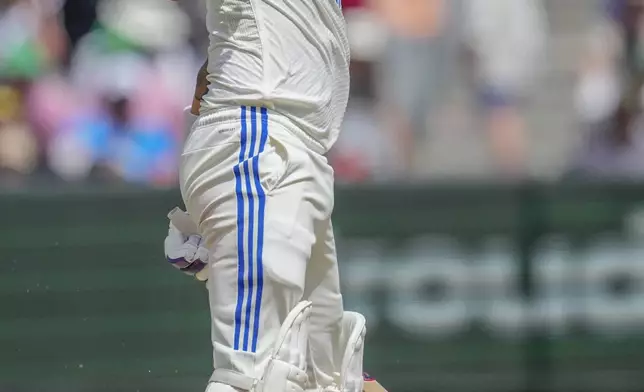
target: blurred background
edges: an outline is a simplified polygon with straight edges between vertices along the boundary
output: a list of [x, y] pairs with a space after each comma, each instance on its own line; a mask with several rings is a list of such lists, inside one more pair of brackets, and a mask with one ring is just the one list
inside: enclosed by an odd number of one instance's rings
[[[644, 391], [644, 79], [644, 0], [343, 0], [352, 48], [352, 93], [341, 137], [329, 156], [337, 175], [336, 227], [346, 306], [364, 312], [370, 322], [365, 366], [392, 392], [468, 391]], [[164, 265], [161, 244], [166, 228], [165, 213], [181, 202], [177, 188], [177, 162], [183, 138], [182, 109], [191, 102], [196, 72], [205, 58], [207, 41], [201, 0], [0, 0], [0, 392], [202, 391], [211, 370], [208, 306], [203, 287]]]

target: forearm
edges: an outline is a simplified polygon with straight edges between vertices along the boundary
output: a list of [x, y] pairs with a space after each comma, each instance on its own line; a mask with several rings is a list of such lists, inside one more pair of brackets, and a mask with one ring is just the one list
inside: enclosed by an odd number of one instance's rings
[[208, 91], [208, 82], [207, 78], [208, 74], [208, 60], [206, 60], [198, 72], [193, 100], [191, 110], [192, 115], [199, 115], [200, 107], [201, 100]]

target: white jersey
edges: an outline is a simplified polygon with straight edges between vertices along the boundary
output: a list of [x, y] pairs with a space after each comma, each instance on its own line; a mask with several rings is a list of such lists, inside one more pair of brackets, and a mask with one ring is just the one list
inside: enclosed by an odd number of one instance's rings
[[349, 48], [344, 19], [341, 11], [340, 0], [207, 0], [207, 27], [210, 34], [209, 59], [209, 93], [204, 97], [202, 112], [208, 112], [233, 105], [249, 105], [264, 106], [288, 118], [315, 149], [321, 152], [327, 152], [337, 138], [348, 100], [349, 86]]

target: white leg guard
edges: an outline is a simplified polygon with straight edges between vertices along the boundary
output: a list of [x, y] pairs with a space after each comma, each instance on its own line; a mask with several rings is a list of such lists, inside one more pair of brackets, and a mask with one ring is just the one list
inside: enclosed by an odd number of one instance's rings
[[336, 358], [340, 372], [335, 374], [335, 385], [324, 388], [318, 386], [307, 389], [307, 392], [363, 392], [364, 382], [363, 370], [364, 340], [366, 333], [366, 321], [363, 315], [355, 312], [346, 311], [343, 313], [341, 339], [341, 347], [343, 351], [340, 358]]
[[303, 392], [308, 379], [306, 371], [307, 364], [306, 360], [308, 349], [308, 324], [312, 303], [304, 300], [298, 304], [287, 316], [281, 327], [270, 358], [262, 377], [258, 379], [224, 369], [215, 369], [206, 392], [231, 392], [235, 389], [252, 392]]
[[338, 386], [341, 392], [363, 392], [363, 369], [364, 341], [366, 333], [366, 321], [363, 315], [358, 313], [345, 311], [343, 315], [342, 326], [342, 340], [344, 351], [341, 361], [340, 373], [338, 382]]

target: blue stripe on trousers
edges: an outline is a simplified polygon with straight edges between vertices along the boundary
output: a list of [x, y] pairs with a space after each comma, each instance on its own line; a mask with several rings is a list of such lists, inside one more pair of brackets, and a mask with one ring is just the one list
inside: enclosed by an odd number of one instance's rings
[[[251, 184], [251, 179], [249, 171], [249, 161], [247, 160], [243, 162], [246, 187], [246, 193], [248, 201], [249, 224], [248, 225], [248, 277], [248, 295], [246, 303], [245, 323], [243, 341], [243, 351], [248, 351], [248, 347], [249, 335], [251, 327], [251, 312], [253, 296], [253, 278], [254, 248], [255, 220], [255, 215], [254, 194]], [[255, 146], [257, 131], [257, 118], [256, 107], [251, 107], [251, 141], [249, 155], [249, 160], [253, 157], [257, 158], [255, 155]], [[253, 176], [257, 176], [255, 166]]]
[[[259, 156], [253, 157], [253, 170], [255, 177], [255, 183], [258, 195], [258, 223], [257, 256], [256, 262], [257, 264], [257, 287], [255, 305], [255, 319], [251, 349], [254, 353], [256, 350], [260, 320], [260, 314], [263, 286], [263, 253], [264, 231], [265, 198], [265, 193], [261, 185], [259, 174]], [[264, 150], [268, 135], [268, 113], [266, 108], [261, 108], [261, 134], [259, 152], [263, 152]]]
[[[247, 146], [248, 134], [247, 115], [248, 111], [246, 106], [241, 106], [241, 126], [239, 164], [233, 168], [236, 185], [237, 213], [238, 292], [235, 314], [234, 350], [249, 351], [249, 338], [251, 352], [256, 352], [259, 329], [261, 304], [263, 289], [263, 257], [264, 227], [266, 196], [261, 184], [259, 169], [259, 156], [264, 151], [268, 137], [268, 113], [266, 108], [261, 108], [261, 127], [257, 151], [255, 149], [258, 137], [257, 107], [250, 107], [251, 127], [250, 146]], [[248, 201], [248, 221], [246, 225], [246, 207], [244, 195]], [[257, 220], [255, 218], [255, 197], [258, 203]], [[257, 237], [257, 247], [255, 247], [255, 233]], [[247, 245], [247, 255], [244, 251], [244, 245]], [[245, 312], [242, 311], [246, 300]], [[251, 166], [253, 179], [251, 184]], [[241, 315], [245, 315], [243, 324]], [[258, 275], [254, 276], [255, 267]], [[253, 305], [253, 292], [255, 296]]]
[[237, 247], [238, 267], [237, 290], [237, 300], [234, 323], [234, 349], [238, 350], [240, 337], [242, 306], [244, 298], [244, 271], [245, 267], [244, 248], [244, 238], [243, 238], [245, 222], [245, 212], [243, 194], [243, 185], [240, 170], [241, 164], [245, 159], [245, 155], [247, 135], [246, 106], [241, 106], [241, 126], [239, 162], [233, 169], [235, 180], [235, 186], [237, 209]]

